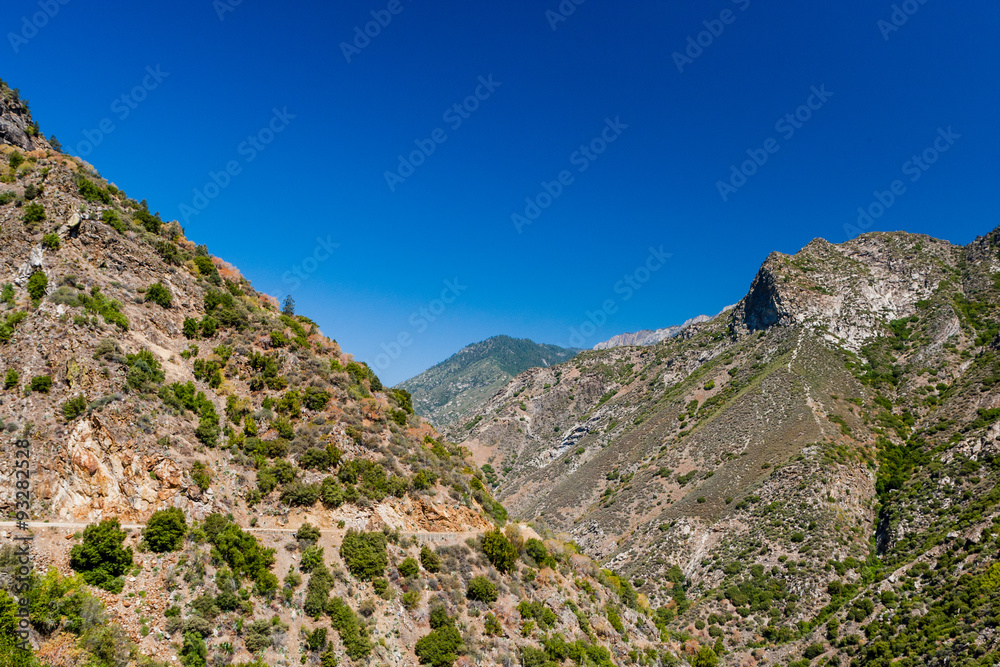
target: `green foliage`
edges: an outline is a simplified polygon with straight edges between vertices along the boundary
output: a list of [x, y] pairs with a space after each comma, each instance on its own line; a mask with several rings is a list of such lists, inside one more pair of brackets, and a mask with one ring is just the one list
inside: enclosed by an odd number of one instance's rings
[[112, 209], [108, 209], [103, 212], [101, 220], [110, 226], [121, 234], [124, 234], [129, 230], [125, 222], [123, 222], [118, 212]]
[[692, 667], [716, 667], [718, 664], [718, 656], [712, 648], [703, 645], [699, 650], [692, 662]]
[[74, 546], [70, 552], [70, 566], [82, 575], [87, 583], [115, 593], [120, 593], [124, 585], [122, 577], [131, 567], [133, 562], [133, 549], [121, 547], [126, 536], [117, 519], [108, 519], [96, 524], [90, 524], [84, 530], [82, 543]]
[[466, 652], [461, 635], [455, 626], [454, 619], [449, 617], [443, 607], [438, 606], [431, 610], [430, 623], [432, 630], [429, 634], [417, 641], [414, 649], [420, 663], [437, 667], [447, 667], [453, 664], [459, 655]]
[[326, 612], [330, 615], [332, 627], [338, 631], [347, 654], [353, 660], [359, 660], [366, 657], [371, 653], [372, 645], [365, 633], [358, 618], [351, 608], [339, 596], [329, 600], [326, 606]]
[[16, 171], [26, 160], [23, 154], [17, 151], [15, 151], [10, 154], [8, 158], [8, 162], [13, 170]]
[[121, 331], [127, 331], [129, 327], [129, 323], [127, 319], [120, 311], [121, 305], [118, 301], [109, 299], [102, 294], [97, 286], [92, 287], [90, 295], [82, 294], [78, 295], [78, 299], [81, 305], [89, 311], [99, 314], [107, 323], [116, 325]]
[[7, 370], [4, 381], [4, 386], [5, 390], [9, 390], [18, 386], [19, 382], [19, 373], [14, 369], [12, 368]]
[[42, 299], [46, 293], [48, 285], [48, 280], [46, 274], [40, 270], [33, 273], [28, 280], [26, 287], [29, 295], [36, 303]]
[[62, 403], [61, 410], [66, 421], [71, 421], [85, 412], [88, 404], [85, 396], [79, 395]]
[[319, 411], [324, 409], [332, 397], [330, 393], [314, 386], [310, 386], [305, 389], [302, 402], [307, 409], [314, 411]]
[[36, 376], [31, 379], [28, 385], [28, 389], [32, 392], [49, 393], [52, 385], [52, 378], [48, 375], [43, 375], [39, 376]]
[[175, 507], [154, 512], [148, 520], [143, 536], [150, 550], [159, 553], [174, 551], [181, 547], [187, 528], [186, 520], [183, 511], [178, 508]]
[[421, 545], [420, 560], [425, 570], [431, 573], [438, 573], [441, 569], [441, 558], [426, 545]]
[[254, 536], [241, 530], [238, 526], [219, 514], [213, 514], [207, 517], [202, 527], [208, 540], [216, 547], [213, 554], [228, 565], [235, 575], [242, 577], [248, 577], [259, 583], [268, 581], [266, 575], [275, 576], [268, 571], [274, 562], [274, 550], [264, 548]]
[[468, 584], [466, 593], [466, 597], [471, 600], [486, 603], [491, 603], [496, 601], [498, 597], [498, 592], [495, 584], [485, 577], [481, 576], [476, 576], [471, 579]]
[[211, 289], [205, 293], [204, 302], [206, 316], [210, 316], [223, 327], [241, 330], [249, 326], [249, 316], [243, 305], [238, 302], [234, 296], [227, 291]]
[[106, 189], [96, 184], [89, 179], [83, 176], [78, 176], [77, 183], [79, 193], [87, 202], [99, 202], [109, 206], [112, 201], [110, 194]]
[[304, 522], [297, 531], [295, 535], [297, 540], [301, 543], [309, 545], [314, 545], [321, 537], [320, 529], [307, 522]]
[[58, 234], [54, 233], [46, 233], [42, 239], [42, 245], [51, 250], [58, 250], [61, 245], [61, 240]]
[[386, 539], [384, 534], [373, 532], [360, 532], [350, 528], [344, 538], [340, 550], [340, 555], [351, 574], [362, 580], [369, 580], [383, 575], [388, 563], [386, 548]]
[[402, 561], [399, 564], [397, 569], [402, 577], [407, 578], [416, 577], [419, 573], [419, 566], [417, 560], [411, 557], [407, 557]]
[[522, 619], [529, 620], [535, 620], [542, 629], [550, 629], [558, 620], [558, 616], [547, 606], [543, 603], [538, 601], [529, 601], [523, 600], [517, 605], [517, 609]]
[[22, 215], [22, 221], [27, 224], [41, 222], [46, 219], [46, 214], [44, 206], [37, 202], [28, 203], [24, 208], [24, 212]]
[[172, 304], [172, 295], [168, 287], [159, 282], [157, 282], [147, 287], [145, 295], [145, 301], [154, 303], [164, 308], [170, 308]]
[[300, 569], [304, 572], [309, 573], [316, 569], [319, 565], [323, 563], [324, 557], [324, 547], [314, 546], [307, 547], [303, 552], [300, 565]]
[[181, 663], [185, 667], [206, 667], [207, 663], [207, 647], [203, 637], [199, 634], [194, 632], [185, 632], [183, 638], [183, 644], [179, 655]]
[[525, 544], [525, 551], [535, 562], [539, 567], [549, 567], [554, 568], [556, 565], [556, 561], [549, 553], [543, 542], [536, 538], [529, 538]]
[[483, 536], [482, 548], [488, 559], [498, 571], [504, 573], [509, 572], [514, 568], [519, 555], [518, 550], [499, 529], [494, 529]]
[[194, 461], [190, 475], [195, 484], [204, 492], [211, 486], [211, 477], [207, 467], [202, 461]]

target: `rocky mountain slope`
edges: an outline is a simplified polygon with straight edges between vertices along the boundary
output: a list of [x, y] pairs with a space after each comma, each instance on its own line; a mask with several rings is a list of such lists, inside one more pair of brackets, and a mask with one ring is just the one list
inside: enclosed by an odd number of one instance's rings
[[654, 330], [643, 330], [636, 332], [620, 334], [596, 345], [591, 349], [602, 350], [625, 346], [650, 346], [667, 339], [675, 337], [690, 326], [708, 321], [710, 317], [705, 315], [701, 315], [686, 321], [682, 324]]
[[397, 386], [412, 394], [414, 408], [417, 414], [427, 418], [439, 428], [463, 419], [471, 408], [482, 403], [519, 373], [534, 367], [548, 367], [571, 359], [578, 351], [549, 344], [539, 344], [527, 339], [517, 339], [506, 336], [496, 336], [468, 346], [440, 363]]
[[386, 388], [366, 365], [357, 363], [307, 317], [280, 308], [231, 266], [186, 238], [184, 232], [80, 162], [51, 148], [12, 89], [0, 85], [0, 378], [1, 506], [8, 521], [0, 525], [0, 664], [61, 666], [266, 665], [542, 664], [571, 657], [582, 664], [660, 663], [700, 648], [665, 635], [662, 622], [632, 586], [552, 534], [510, 524], [469, 456], [416, 415], [406, 390]]
[[1000, 229], [964, 247], [921, 235], [874, 232], [837, 246], [818, 239], [793, 256], [772, 253], [737, 307], [649, 348], [626, 347], [582, 353], [566, 364], [522, 373], [448, 434], [473, 452], [497, 494], [513, 515], [566, 535], [607, 566], [625, 572], [654, 605], [671, 610], [670, 631], [720, 641], [725, 664], [922, 664], [993, 664], [998, 642], [995, 619], [1000, 611], [998, 545], [1000, 397]]

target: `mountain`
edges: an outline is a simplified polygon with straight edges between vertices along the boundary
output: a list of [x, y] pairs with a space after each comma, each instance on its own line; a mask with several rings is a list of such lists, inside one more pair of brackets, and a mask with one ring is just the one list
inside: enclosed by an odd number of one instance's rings
[[467, 346], [441, 363], [398, 385], [412, 395], [414, 410], [440, 427], [462, 420], [470, 408], [485, 401], [517, 374], [534, 367], [548, 367], [571, 359], [578, 351], [553, 345], [536, 343], [527, 339], [518, 339], [501, 335]]
[[642, 330], [638, 332], [619, 334], [606, 341], [597, 344], [592, 349], [601, 350], [625, 346], [649, 346], [676, 336], [694, 324], [699, 324], [710, 320], [710, 316], [700, 315], [686, 321], [682, 324], [654, 330]]
[[[664, 642], [647, 602], [621, 579], [551, 532], [509, 522], [471, 458], [415, 414], [406, 391], [386, 388], [368, 366], [356, 362], [305, 315], [283, 311], [228, 263], [186, 238], [182, 229], [47, 142], [14, 91], [0, 83], [0, 428], [5, 455], [0, 463], [0, 506], [6, 520], [0, 526], [0, 665], [135, 667], [393, 664], [541, 664], [573, 654], [578, 661], [609, 667], [639, 655], [676, 658], [684, 649], [678, 641]], [[492, 362], [511, 373], [529, 356], [515, 344]]]
[[770, 254], [737, 307], [650, 347], [622, 347], [581, 353], [565, 364], [523, 372], [470, 414], [470, 428], [451, 427], [449, 433], [476, 457], [498, 497], [513, 516], [570, 536], [584, 552], [629, 578], [654, 607], [669, 610], [669, 633], [715, 644], [726, 664], [809, 664], [820, 655], [828, 665], [981, 664], [997, 654], [1000, 568], [996, 527], [1000, 512], [1000, 228], [963, 247], [914, 233], [869, 233], [837, 246], [819, 238], [794, 255]]

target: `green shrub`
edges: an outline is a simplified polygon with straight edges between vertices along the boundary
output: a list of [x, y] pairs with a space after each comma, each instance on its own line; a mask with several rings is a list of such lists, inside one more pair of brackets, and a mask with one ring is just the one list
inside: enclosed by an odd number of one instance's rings
[[120, 215], [114, 210], [109, 209], [104, 211], [102, 215], [102, 221], [110, 226], [121, 234], [125, 234], [128, 230], [126, 223], [122, 221]]
[[172, 295], [168, 287], [159, 282], [156, 282], [148, 287], [146, 291], [145, 298], [145, 302], [152, 302], [164, 308], [170, 308], [172, 304]]
[[4, 384], [5, 391], [17, 387], [19, 383], [19, 375], [17, 371], [13, 369], [8, 369], [5, 375]]
[[8, 158], [8, 161], [12, 169], [15, 171], [26, 161], [26, 159], [23, 154], [17, 151], [13, 151]]
[[425, 570], [431, 573], [436, 573], [440, 571], [441, 567], [441, 558], [426, 545], [421, 545], [420, 560]]
[[160, 553], [175, 551], [180, 547], [187, 530], [186, 520], [183, 511], [178, 508], [175, 507], [154, 512], [148, 520], [143, 536], [150, 549], [155, 552]]
[[16, 200], [17, 197], [15, 192], [11, 191], [5, 191], [0, 194], [0, 205], [6, 205]]
[[86, 177], [79, 176], [77, 182], [79, 193], [87, 202], [100, 202], [107, 205], [111, 204], [112, 199], [109, 192]]
[[307, 522], [305, 522], [300, 526], [295, 535], [297, 540], [301, 543], [309, 545], [314, 545], [321, 538], [321, 533], [318, 528]]
[[41, 203], [33, 202], [24, 206], [24, 212], [22, 215], [22, 221], [25, 223], [32, 223], [41, 222], [46, 219], [46, 215], [44, 207]]
[[431, 624], [432, 630], [429, 634], [417, 641], [414, 649], [420, 663], [437, 667], [448, 667], [454, 663], [458, 655], [465, 652], [461, 635], [454, 624], [454, 620], [448, 617], [443, 608], [437, 607], [431, 611]]
[[48, 285], [48, 279], [44, 272], [39, 270], [32, 274], [27, 283], [27, 290], [31, 298], [36, 302], [40, 301], [45, 296]]
[[823, 654], [825, 651], [823, 644], [819, 643], [813, 643], [806, 648], [803, 653], [803, 657], [807, 659], [807, 660], [811, 660]]
[[64, 417], [67, 421], [71, 421], [85, 412], [88, 403], [84, 395], [78, 395], [77, 397], [67, 400], [62, 404], [61, 409]]
[[319, 565], [323, 564], [324, 556], [324, 547], [314, 546], [307, 547], [302, 555], [300, 569], [304, 572], [309, 573], [316, 569]]
[[419, 573], [419, 566], [416, 560], [411, 557], [407, 557], [398, 566], [398, 570], [401, 576], [407, 578], [416, 577]]
[[345, 536], [340, 549], [340, 555], [350, 572], [361, 580], [370, 580], [383, 574], [388, 562], [386, 547], [386, 539], [383, 533], [367, 532], [360, 532], [350, 528]]
[[372, 645], [354, 611], [339, 597], [329, 599], [325, 609], [331, 620], [331, 624], [339, 633], [347, 655], [353, 660], [360, 660], [366, 657], [371, 653]]
[[52, 384], [52, 378], [48, 375], [34, 376], [29, 383], [28, 387], [30, 391], [49, 394]]
[[160, 228], [163, 223], [158, 213], [154, 215], [149, 212], [148, 208], [142, 208], [133, 214], [134, 221], [141, 225], [146, 231], [152, 234], [159, 234]]
[[484, 553], [497, 570], [503, 573], [511, 571], [514, 567], [519, 555], [518, 550], [499, 529], [494, 529], [483, 536], [482, 546]]
[[206, 491], [209, 487], [211, 483], [211, 477], [207, 467], [202, 461], [194, 461], [190, 475], [192, 480], [202, 491]]
[[61, 240], [58, 234], [52, 233], [43, 234], [42, 245], [47, 248], [53, 250], [58, 250], [61, 245]]
[[124, 585], [122, 577], [133, 565], [133, 553], [131, 548], [121, 548], [126, 536], [121, 529], [118, 519], [108, 519], [96, 524], [90, 524], [84, 530], [82, 543], [72, 547], [70, 554], [70, 566], [82, 575], [87, 583], [115, 593], [120, 593]]
[[496, 601], [498, 597], [498, 593], [496, 585], [488, 579], [482, 576], [476, 576], [471, 579], [467, 587], [466, 597], [471, 600], [487, 603], [491, 603]]

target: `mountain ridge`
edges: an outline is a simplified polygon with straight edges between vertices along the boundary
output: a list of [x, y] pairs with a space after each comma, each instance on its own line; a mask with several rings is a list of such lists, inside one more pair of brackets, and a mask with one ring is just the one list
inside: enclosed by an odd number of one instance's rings
[[518, 339], [504, 335], [498, 335], [466, 346], [448, 358], [396, 386], [412, 394], [415, 410], [440, 427], [462, 419], [467, 406], [482, 400], [490, 395], [511, 378], [530, 367], [551, 365], [570, 359], [576, 351], [550, 344], [542, 344], [526, 339]]

